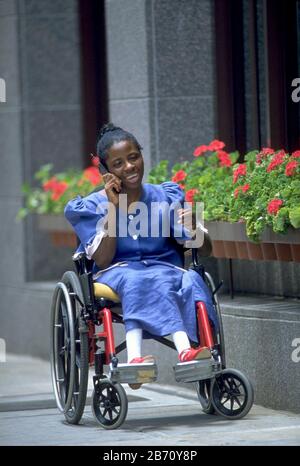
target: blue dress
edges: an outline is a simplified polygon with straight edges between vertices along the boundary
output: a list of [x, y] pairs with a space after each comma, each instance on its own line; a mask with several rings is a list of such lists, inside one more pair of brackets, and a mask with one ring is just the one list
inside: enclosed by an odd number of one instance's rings
[[[116, 209], [116, 231], [117, 239], [116, 252], [111, 264], [106, 270], [100, 270], [94, 263], [93, 276], [95, 281], [108, 285], [118, 294], [121, 300], [126, 331], [136, 328], [143, 328], [144, 337], [154, 336], [165, 336], [178, 331], [185, 331], [193, 342], [198, 342], [195, 301], [204, 301], [207, 307], [209, 319], [217, 327], [217, 318], [209, 290], [200, 275], [193, 270], [183, 270], [183, 253], [181, 244], [190, 237], [186, 229], [177, 223], [168, 211], [170, 204], [182, 207], [185, 195], [177, 183], [166, 182], [159, 185], [143, 184], [140, 201], [147, 209], [137, 209], [134, 214], [126, 212], [120, 208]], [[107, 212], [107, 197], [97, 192], [83, 198], [79, 196], [67, 203], [65, 210], [65, 216], [72, 225], [81, 243], [77, 251], [85, 250], [89, 259], [100, 244], [103, 233], [104, 218]], [[164, 224], [166, 215], [170, 215], [169, 220]], [[169, 234], [163, 228], [167, 223]]]

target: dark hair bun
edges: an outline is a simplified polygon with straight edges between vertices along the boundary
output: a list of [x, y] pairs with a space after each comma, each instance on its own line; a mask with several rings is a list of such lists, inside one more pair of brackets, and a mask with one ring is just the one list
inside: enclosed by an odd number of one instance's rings
[[105, 133], [112, 131], [118, 130], [122, 128], [116, 127], [113, 123], [109, 123], [104, 125], [103, 125], [101, 129], [100, 130], [99, 136], [99, 140], [103, 137]]

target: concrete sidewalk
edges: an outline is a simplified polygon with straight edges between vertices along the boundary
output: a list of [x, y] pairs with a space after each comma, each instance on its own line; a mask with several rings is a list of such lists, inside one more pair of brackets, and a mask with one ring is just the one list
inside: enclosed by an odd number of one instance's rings
[[57, 410], [53, 395], [50, 374], [50, 364], [45, 360], [8, 354], [6, 363], [0, 363], [0, 445], [90, 445], [92, 440], [93, 445], [132, 445], [163, 446], [236, 445], [300, 445], [300, 414], [274, 410], [255, 405], [244, 419], [232, 421], [219, 416], [206, 415], [202, 411], [193, 385], [187, 384], [183, 387], [156, 384], [146, 384], [140, 390], [134, 391], [124, 384], [129, 403], [127, 418], [123, 425], [112, 433], [100, 427], [92, 415], [89, 404], [93, 381], [90, 380], [87, 403], [84, 415], [78, 427], [66, 423], [62, 414]]
[[[41, 409], [56, 408], [51, 379], [50, 362], [41, 359], [28, 356], [24, 356], [8, 354], [5, 363], [0, 363], [0, 412], [17, 411], [22, 410]], [[156, 391], [167, 394], [169, 393], [189, 399], [197, 399], [194, 389], [191, 389], [189, 385], [185, 387], [166, 385], [148, 384], [147, 389], [151, 391]], [[141, 390], [133, 391], [124, 385], [129, 401], [133, 401], [140, 398]], [[90, 372], [87, 403], [89, 404], [90, 399], [93, 388], [93, 383], [92, 379], [93, 373], [93, 367]]]

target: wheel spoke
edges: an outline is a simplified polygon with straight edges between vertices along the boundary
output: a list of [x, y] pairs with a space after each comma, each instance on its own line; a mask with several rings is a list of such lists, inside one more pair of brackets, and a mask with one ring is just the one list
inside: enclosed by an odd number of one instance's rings
[[235, 401], [239, 406], [240, 407], [241, 407], [243, 403], [241, 403], [239, 399], [235, 396], [233, 398]]
[[234, 398], [232, 397], [230, 397], [230, 408], [232, 412], [234, 409]]
[[225, 405], [226, 401], [227, 403], [230, 398], [229, 394], [228, 393], [226, 399], [224, 396], [224, 401], [221, 401], [221, 404], [224, 405]]

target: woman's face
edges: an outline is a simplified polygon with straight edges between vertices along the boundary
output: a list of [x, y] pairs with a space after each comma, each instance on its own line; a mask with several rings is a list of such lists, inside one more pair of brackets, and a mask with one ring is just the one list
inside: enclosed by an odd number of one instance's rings
[[144, 172], [144, 165], [143, 158], [141, 153], [133, 142], [128, 140], [125, 140], [114, 144], [109, 150], [106, 161], [109, 172], [115, 174], [122, 182], [122, 186], [126, 189], [133, 189], [137, 188], [141, 185]]

